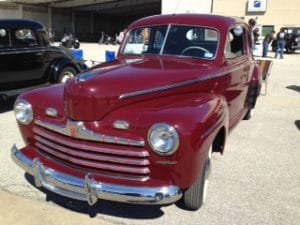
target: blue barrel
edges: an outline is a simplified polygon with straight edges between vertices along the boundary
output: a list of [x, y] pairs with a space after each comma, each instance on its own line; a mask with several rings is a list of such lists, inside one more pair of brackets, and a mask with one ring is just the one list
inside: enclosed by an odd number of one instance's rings
[[83, 60], [83, 50], [81, 49], [70, 49], [73, 57], [74, 57], [75, 60]]
[[106, 62], [113, 61], [115, 58], [115, 52], [113, 51], [107, 51], [109, 50], [105, 51], [105, 60]]

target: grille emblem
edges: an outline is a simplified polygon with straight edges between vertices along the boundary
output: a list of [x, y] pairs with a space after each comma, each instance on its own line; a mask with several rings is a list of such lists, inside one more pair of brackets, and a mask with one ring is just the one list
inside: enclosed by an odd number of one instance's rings
[[68, 121], [67, 124], [68, 130], [69, 128], [70, 135], [71, 137], [76, 138], [78, 137], [78, 130], [80, 129], [81, 125], [81, 123], [80, 122], [76, 122]]

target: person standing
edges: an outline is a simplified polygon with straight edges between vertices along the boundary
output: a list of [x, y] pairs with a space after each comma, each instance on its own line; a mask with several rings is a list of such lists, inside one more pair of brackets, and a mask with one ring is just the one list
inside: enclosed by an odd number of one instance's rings
[[276, 59], [279, 53], [280, 54], [280, 58], [283, 59], [283, 52], [285, 45], [285, 39], [286, 35], [283, 28], [281, 28], [279, 34], [278, 32], [276, 39], [277, 37], [277, 43], [275, 57]]
[[276, 31], [272, 31], [270, 32], [264, 37], [263, 44], [263, 50], [262, 57], [267, 57], [269, 45], [272, 41], [273, 40], [276, 38], [274, 36], [275, 32]]
[[53, 28], [49, 28], [49, 32], [48, 32], [50, 43], [53, 43], [54, 41], [54, 37], [55, 35], [52, 29]]
[[260, 34], [259, 33], [259, 29], [257, 26], [253, 31], [254, 40], [254, 44], [257, 45], [258, 43]]
[[253, 31], [256, 24], [256, 20], [252, 18], [248, 20], [248, 24], [250, 28], [251, 34], [252, 48], [253, 51], [255, 48], [254, 35]]

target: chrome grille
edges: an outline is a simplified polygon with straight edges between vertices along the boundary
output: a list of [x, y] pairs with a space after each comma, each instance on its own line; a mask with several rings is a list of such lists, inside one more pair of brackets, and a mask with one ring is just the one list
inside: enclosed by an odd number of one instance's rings
[[127, 147], [123, 145], [105, 144], [96, 143], [92, 141], [80, 140], [60, 134], [36, 125], [33, 130], [35, 141], [36, 139], [35, 146], [39, 152], [59, 161], [64, 163], [77, 169], [83, 169], [89, 172], [97, 172], [102, 175], [106, 175], [110, 177], [138, 180], [147, 180], [150, 172], [149, 167], [149, 159], [148, 161], [149, 153], [144, 148], [138, 147]]

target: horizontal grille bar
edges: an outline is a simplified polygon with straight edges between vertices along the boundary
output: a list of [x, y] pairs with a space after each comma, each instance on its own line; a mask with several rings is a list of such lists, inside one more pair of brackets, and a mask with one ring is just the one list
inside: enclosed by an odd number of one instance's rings
[[85, 166], [98, 169], [108, 170], [112, 171], [129, 173], [138, 174], [147, 174], [150, 172], [148, 168], [149, 167], [144, 167], [138, 168], [121, 165], [114, 165], [106, 163], [101, 163], [93, 161], [76, 158], [62, 153], [39, 143], [36, 143], [36, 147], [56, 157], [68, 161], [66, 162], [70, 162], [79, 166]]
[[100, 153], [111, 154], [124, 156], [135, 157], [148, 157], [149, 153], [145, 150], [138, 150], [134, 151], [126, 149], [127, 150], [120, 150], [101, 147], [99, 147], [99, 145], [94, 144], [90, 141], [88, 145], [86, 144], [82, 144], [78, 142], [75, 143], [74, 141], [66, 139], [60, 135], [57, 135], [52, 132], [44, 131], [46, 130], [36, 127], [34, 127], [33, 132], [37, 134], [53, 141], [62, 145], [68, 146], [72, 148], [82, 149], [82, 150], [95, 152]]
[[74, 121], [68, 120], [66, 124], [67, 125], [59, 125], [43, 121], [37, 119], [33, 122], [39, 126], [55, 132], [58, 133], [71, 137], [75, 137], [78, 139], [97, 142], [108, 143], [123, 145], [142, 147], [145, 146], [145, 142], [142, 140], [136, 140], [119, 137], [103, 134], [96, 132], [93, 131], [87, 128], [83, 122], [79, 121]]
[[102, 143], [91, 141], [76, 139], [61, 134], [36, 125], [33, 129], [36, 149], [42, 154], [45, 154], [55, 160], [77, 169], [82, 169], [87, 172], [95, 172], [100, 174], [103, 176], [125, 179], [144, 181], [149, 179], [150, 170], [148, 166], [150, 164], [148, 151], [140, 147], [127, 146], [114, 144]]
[[88, 153], [80, 151], [59, 145], [49, 141], [39, 136], [34, 135], [37, 142], [49, 147], [53, 149], [55, 149], [63, 153], [65, 153], [72, 156], [77, 157], [94, 160], [96, 161], [109, 162], [115, 163], [132, 165], [143, 166], [149, 165], [149, 161], [147, 159], [143, 159], [129, 158], [128, 157], [124, 158], [125, 157], [108, 156], [92, 153]]

